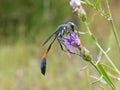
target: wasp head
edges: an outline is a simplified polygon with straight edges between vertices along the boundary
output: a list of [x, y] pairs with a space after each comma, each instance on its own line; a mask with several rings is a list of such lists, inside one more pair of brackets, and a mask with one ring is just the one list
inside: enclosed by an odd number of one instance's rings
[[68, 29], [72, 30], [73, 32], [77, 33], [76, 29], [75, 28], [76, 25], [72, 22], [69, 22], [66, 24]]

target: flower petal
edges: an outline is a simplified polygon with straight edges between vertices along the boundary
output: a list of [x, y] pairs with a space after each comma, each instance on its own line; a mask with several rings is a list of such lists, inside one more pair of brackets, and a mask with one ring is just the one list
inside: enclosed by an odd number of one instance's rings
[[71, 0], [70, 2], [70, 6], [75, 7], [79, 6], [81, 4], [80, 1], [81, 0]]
[[77, 34], [75, 33], [71, 33], [73, 34], [69, 34], [67, 38], [67, 39], [64, 40], [64, 43], [67, 48], [68, 49], [73, 52], [76, 51], [76, 47], [80, 45], [80, 40]]

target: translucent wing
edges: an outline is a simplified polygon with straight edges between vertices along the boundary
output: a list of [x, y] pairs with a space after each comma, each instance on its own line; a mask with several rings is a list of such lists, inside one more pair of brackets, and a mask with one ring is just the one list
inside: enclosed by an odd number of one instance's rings
[[[55, 33], [56, 35], [56, 33], [60, 28], [62, 25], [58, 26], [58, 27], [46, 40], [40, 45], [43, 46], [51, 39], [51, 38]], [[56, 36], [55, 35], [55, 37], [56, 37]]]
[[47, 38], [41, 45], [42, 46], [44, 46], [51, 38], [56, 32], [57, 31], [54, 32], [48, 37]]

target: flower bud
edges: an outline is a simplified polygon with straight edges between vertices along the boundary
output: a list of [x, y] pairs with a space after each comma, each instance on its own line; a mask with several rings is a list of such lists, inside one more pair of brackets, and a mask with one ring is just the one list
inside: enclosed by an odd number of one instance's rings
[[87, 21], [85, 20], [87, 19], [85, 10], [81, 7], [83, 6], [80, 6], [78, 11], [78, 15], [83, 22]]
[[87, 49], [83, 47], [81, 47], [81, 49], [80, 53], [82, 58], [87, 61], [91, 61], [92, 60], [92, 56], [91, 55]]

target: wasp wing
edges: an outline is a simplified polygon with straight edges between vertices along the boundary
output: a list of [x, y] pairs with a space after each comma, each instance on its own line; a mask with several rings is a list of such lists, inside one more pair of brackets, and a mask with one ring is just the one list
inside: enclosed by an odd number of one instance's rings
[[54, 32], [48, 37], [47, 38], [41, 45], [42, 46], [44, 46], [51, 38], [56, 32], [57, 31]]
[[[63, 25], [59, 25], [57, 29], [44, 41], [41, 45], [42, 46], [43, 46], [50, 40], [53, 35], [57, 33], [57, 31], [59, 31], [62, 26], [63, 28]], [[56, 35], [55, 37], [57, 37]]]

